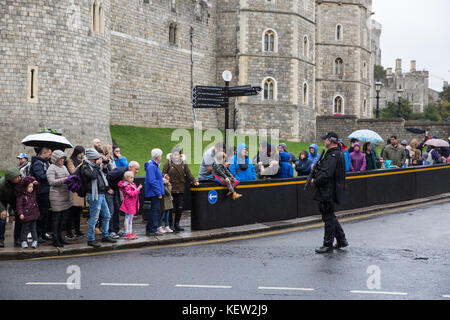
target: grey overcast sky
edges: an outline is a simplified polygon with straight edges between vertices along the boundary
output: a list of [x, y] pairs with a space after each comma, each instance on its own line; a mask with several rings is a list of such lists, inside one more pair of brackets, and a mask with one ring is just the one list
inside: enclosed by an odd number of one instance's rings
[[450, 81], [450, 0], [373, 0], [373, 18], [382, 24], [381, 44], [382, 56], [382, 64], [385, 68], [392, 67], [395, 71], [395, 58], [401, 58], [403, 71], [410, 71], [410, 60], [417, 60], [417, 70], [426, 70], [430, 71], [429, 87], [436, 90], [441, 91], [443, 86], [443, 79]]

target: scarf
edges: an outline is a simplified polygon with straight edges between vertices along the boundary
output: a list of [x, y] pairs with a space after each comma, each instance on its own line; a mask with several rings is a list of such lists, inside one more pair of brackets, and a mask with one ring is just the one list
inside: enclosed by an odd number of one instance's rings
[[[93, 201], [97, 201], [98, 199], [98, 188], [97, 179], [93, 179], [91, 182], [92, 193], [92, 197]], [[104, 173], [102, 169], [101, 171], [101, 167], [99, 171], [100, 173], [100, 175], [106, 187], [109, 187], [108, 182]], [[99, 168], [99, 166], [96, 164], [91, 163], [90, 161], [86, 161], [89, 166], [89, 168], [93, 171]]]

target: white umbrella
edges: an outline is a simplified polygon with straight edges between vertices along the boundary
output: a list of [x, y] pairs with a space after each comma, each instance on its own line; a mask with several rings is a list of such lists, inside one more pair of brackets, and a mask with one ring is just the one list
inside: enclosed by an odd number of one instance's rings
[[29, 135], [22, 140], [22, 144], [26, 146], [33, 147], [47, 147], [51, 149], [61, 149], [63, 150], [67, 148], [73, 148], [72, 144], [63, 136], [61, 135], [50, 133], [40, 133], [36, 134]]
[[356, 139], [363, 142], [379, 143], [384, 141], [379, 134], [371, 130], [358, 130], [349, 135], [348, 138], [352, 139]]

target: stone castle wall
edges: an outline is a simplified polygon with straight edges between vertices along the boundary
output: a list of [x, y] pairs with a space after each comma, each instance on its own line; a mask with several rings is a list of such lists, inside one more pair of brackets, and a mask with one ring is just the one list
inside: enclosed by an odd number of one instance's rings
[[[175, 13], [171, 7], [171, 1], [152, 1], [146, 4], [141, 0], [112, 0], [111, 23], [111, 124], [118, 124], [151, 127], [168, 127], [191, 128], [194, 124], [191, 96], [191, 64], [190, 27], [194, 29], [193, 44], [193, 58], [194, 62], [193, 73], [194, 85], [216, 85], [216, 1], [210, 1], [210, 8], [204, 6], [197, 12], [192, 0], [179, 0]], [[204, 128], [218, 127], [218, 117], [215, 111], [197, 110], [197, 120], [202, 122]], [[169, 43], [169, 23], [176, 23], [176, 44]]]
[[[34, 156], [32, 149], [22, 147], [21, 140], [27, 135], [37, 133], [40, 127], [60, 129], [73, 145], [90, 145], [93, 138], [97, 137], [106, 142], [111, 140], [109, 129], [110, 107], [110, 67], [109, 0], [101, 0], [105, 18], [105, 34], [92, 32], [92, 20], [91, 1], [47, 0], [23, 1], [0, 0], [0, 149], [0, 169], [16, 164], [16, 155], [25, 151]], [[28, 80], [31, 66], [38, 72], [35, 81], [36, 88], [34, 99], [30, 99]]]
[[317, 140], [328, 132], [333, 131], [337, 133], [339, 137], [343, 140], [345, 144], [349, 143], [348, 135], [357, 130], [369, 129], [378, 133], [385, 141], [392, 135], [396, 135], [399, 140], [406, 140], [409, 142], [415, 137], [422, 141], [425, 135], [417, 135], [409, 132], [404, 128], [415, 128], [428, 131], [432, 134], [444, 139], [450, 136], [450, 124], [447, 122], [434, 122], [412, 121], [406, 121], [400, 118], [394, 119], [357, 119], [356, 116], [318, 116], [316, 120], [317, 122]]

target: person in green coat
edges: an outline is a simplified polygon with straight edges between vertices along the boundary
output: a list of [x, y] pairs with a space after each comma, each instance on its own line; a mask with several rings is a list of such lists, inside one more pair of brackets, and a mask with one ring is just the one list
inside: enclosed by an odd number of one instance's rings
[[6, 224], [7, 213], [6, 209], [8, 204], [14, 211], [15, 219], [14, 238], [16, 246], [20, 246], [20, 241], [21, 225], [20, 220], [16, 212], [16, 193], [15, 189], [17, 185], [21, 180], [21, 175], [18, 169], [14, 167], [5, 170], [5, 177], [0, 180], [0, 247], [4, 247], [4, 239]]
[[366, 171], [375, 170], [380, 168], [381, 167], [381, 163], [377, 154], [375, 150], [372, 150], [372, 145], [370, 142], [366, 142], [363, 147], [363, 152], [366, 158]]

